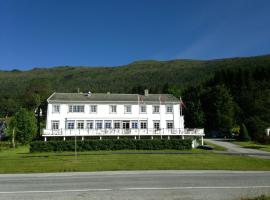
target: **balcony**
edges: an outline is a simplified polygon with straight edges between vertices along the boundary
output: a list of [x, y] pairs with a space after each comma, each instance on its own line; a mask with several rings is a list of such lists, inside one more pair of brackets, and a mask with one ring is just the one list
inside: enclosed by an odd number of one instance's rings
[[51, 129], [44, 129], [42, 134], [44, 137], [63, 136], [116, 136], [204, 136], [204, 129], [59, 129], [55, 130]]

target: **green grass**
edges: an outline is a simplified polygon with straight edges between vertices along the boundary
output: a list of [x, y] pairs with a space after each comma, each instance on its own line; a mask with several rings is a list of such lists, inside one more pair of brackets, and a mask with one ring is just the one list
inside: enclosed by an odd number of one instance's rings
[[[0, 173], [20, 173], [43, 172], [64, 172], [87, 171], [100, 171], [123, 170], [270, 170], [270, 160], [255, 158], [235, 156], [216, 154], [208, 151], [198, 150], [185, 151], [186, 154], [146, 154], [150, 151], [96, 151], [79, 153], [76, 160], [73, 152], [51, 153], [28, 153], [29, 149], [28, 147], [19, 147], [18, 149], [0, 152]], [[163, 151], [162, 152], [180, 152], [178, 151]], [[160, 151], [151, 151], [157, 153]]]
[[220, 151], [225, 151], [228, 149], [219, 145], [214, 144], [210, 142], [204, 142], [205, 145], [208, 145], [213, 147], [215, 149], [213, 150]]
[[239, 145], [245, 148], [257, 149], [260, 150], [270, 152], [270, 145], [265, 145], [256, 143], [252, 141], [243, 142], [239, 141], [233, 141], [232, 143]]

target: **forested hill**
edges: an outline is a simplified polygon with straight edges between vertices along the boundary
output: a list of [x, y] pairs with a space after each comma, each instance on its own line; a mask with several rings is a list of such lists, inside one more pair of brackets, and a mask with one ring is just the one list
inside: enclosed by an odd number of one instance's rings
[[37, 68], [27, 71], [11, 70], [13, 71], [0, 71], [0, 117], [13, 115], [18, 109], [18, 107], [24, 106], [33, 108], [41, 102], [45, 102], [46, 98], [54, 91], [61, 92], [77, 92], [79, 87], [81, 93], [89, 91], [96, 92], [132, 93], [138, 93], [143, 91], [146, 87], [153, 93], [166, 93], [170, 92], [178, 96], [179, 92], [186, 88], [204, 83], [214, 77], [216, 71], [241, 68], [249, 69], [263, 67], [270, 67], [270, 55], [265, 56], [213, 60], [207, 61], [185, 60], [159, 61], [140, 61], [132, 63], [128, 65], [116, 67], [77, 67], [65, 66], [50, 68]]

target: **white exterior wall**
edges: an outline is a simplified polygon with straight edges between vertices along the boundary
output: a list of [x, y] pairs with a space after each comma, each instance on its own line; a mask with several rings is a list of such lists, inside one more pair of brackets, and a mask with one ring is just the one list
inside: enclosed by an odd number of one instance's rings
[[[173, 104], [173, 113], [166, 113], [166, 105], [160, 105], [160, 113], [156, 114], [153, 113], [153, 105], [158, 105], [160, 104], [147, 105], [147, 113], [142, 115], [139, 111], [139, 107], [138, 104], [116, 104], [112, 103], [106, 104], [94, 104], [96, 103], [91, 104], [73, 103], [68, 104], [64, 103], [55, 103], [53, 104], [49, 103], [48, 105], [47, 116], [46, 129], [52, 129], [51, 125], [54, 120], [60, 122], [59, 129], [66, 129], [66, 120], [126, 120], [144, 120], [148, 122], [147, 128], [151, 129], [155, 127], [153, 127], [153, 121], [158, 120], [160, 121], [160, 128], [167, 128], [167, 121], [173, 121], [174, 127], [172, 128], [179, 129], [184, 129], [184, 121], [183, 116], [180, 116], [179, 104]], [[68, 113], [69, 105], [84, 105], [84, 113]], [[124, 113], [124, 105], [131, 105], [132, 109], [131, 114]], [[110, 105], [117, 105], [117, 114], [111, 114], [110, 112]], [[53, 113], [53, 105], [60, 105], [60, 113]], [[97, 113], [90, 113], [90, 105], [97, 105]]]

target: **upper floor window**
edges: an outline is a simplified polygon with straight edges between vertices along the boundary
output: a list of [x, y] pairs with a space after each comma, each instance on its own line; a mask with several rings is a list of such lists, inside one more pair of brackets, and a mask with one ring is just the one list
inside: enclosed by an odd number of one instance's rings
[[110, 105], [110, 113], [112, 114], [117, 113], [117, 106], [115, 105]]
[[52, 129], [55, 130], [59, 129], [59, 121], [52, 121]]
[[147, 113], [147, 110], [146, 105], [141, 105], [140, 108], [140, 113]]
[[60, 111], [60, 105], [53, 105], [53, 107], [52, 112], [55, 113], [59, 113]]
[[154, 107], [153, 105], [153, 113], [159, 113], [160, 111], [160, 106], [159, 105], [155, 105]]
[[90, 113], [97, 113], [97, 105], [90, 105]]
[[84, 105], [69, 105], [69, 112], [84, 112]]
[[173, 106], [171, 105], [167, 105], [166, 108], [166, 113], [173, 113]]
[[125, 113], [130, 114], [132, 112], [131, 107], [131, 105], [125, 105]]

